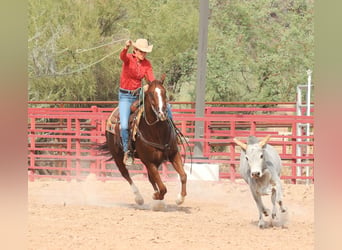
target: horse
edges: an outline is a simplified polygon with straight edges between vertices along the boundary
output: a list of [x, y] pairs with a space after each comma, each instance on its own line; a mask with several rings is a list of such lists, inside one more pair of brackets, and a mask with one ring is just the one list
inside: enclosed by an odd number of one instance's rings
[[[169, 161], [179, 175], [181, 184], [181, 190], [175, 201], [177, 205], [181, 205], [184, 201], [187, 194], [186, 187], [187, 179], [187, 175], [184, 170], [182, 159], [177, 143], [177, 135], [174, 123], [167, 115], [167, 103], [166, 90], [163, 84], [165, 77], [164, 74], [160, 80], [155, 80], [149, 83], [147, 89], [143, 95], [143, 103], [139, 109], [142, 109], [139, 123], [132, 122], [131, 126], [136, 126], [135, 137], [131, 139], [131, 146], [133, 149], [135, 158], [139, 158], [146, 167], [149, 181], [153, 188], [154, 192], [152, 198], [156, 201], [153, 206], [160, 208], [152, 210], [159, 210], [165, 208], [164, 199], [167, 189], [160, 176], [158, 169], [161, 164], [165, 161]], [[116, 164], [122, 176], [129, 184], [135, 197], [135, 202], [139, 205], [144, 205], [144, 200], [138, 188], [133, 181], [126, 166], [123, 161], [124, 155], [120, 134], [119, 126], [116, 126], [113, 133], [107, 130], [105, 134], [106, 138], [106, 142], [101, 146], [101, 150], [111, 154]], [[137, 111], [131, 115], [131, 121], [133, 116]], [[130, 135], [132, 137], [132, 129]], [[136, 120], [136, 115], [133, 119]]]

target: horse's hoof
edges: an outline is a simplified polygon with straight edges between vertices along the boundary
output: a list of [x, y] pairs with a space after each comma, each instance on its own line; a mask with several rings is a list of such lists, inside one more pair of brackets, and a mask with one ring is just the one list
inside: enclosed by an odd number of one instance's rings
[[266, 224], [263, 220], [259, 220], [258, 225], [259, 228], [262, 229], [266, 228]]
[[144, 203], [144, 199], [140, 196], [136, 196], [135, 199], [136, 204], [141, 205], [145, 204]]
[[152, 200], [151, 209], [154, 211], [165, 211], [166, 207], [166, 205], [164, 201], [162, 200], [154, 200], [153, 202]]
[[153, 194], [152, 197], [153, 200], [159, 200], [159, 192], [157, 192]]
[[185, 198], [185, 197], [180, 194], [179, 194], [175, 202], [176, 202], [177, 205], [180, 205], [184, 202]]

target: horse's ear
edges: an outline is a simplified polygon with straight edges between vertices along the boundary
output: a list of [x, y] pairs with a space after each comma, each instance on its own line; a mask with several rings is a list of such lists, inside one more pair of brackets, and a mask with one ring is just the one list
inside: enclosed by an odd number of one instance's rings
[[151, 84], [151, 80], [150, 82], [146, 76], [145, 75], [145, 79], [144, 77], [146, 83], [149, 85]]
[[166, 79], [166, 74], [164, 72], [161, 77], [161, 83], [164, 83], [165, 77]]

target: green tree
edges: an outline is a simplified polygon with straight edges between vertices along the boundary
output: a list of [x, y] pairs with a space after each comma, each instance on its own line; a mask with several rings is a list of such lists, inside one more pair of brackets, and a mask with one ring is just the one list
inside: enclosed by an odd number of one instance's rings
[[[147, 38], [154, 48], [148, 57], [152, 62], [157, 79], [163, 73], [167, 74], [166, 83], [170, 94], [178, 101], [195, 101], [199, 12], [199, 0], [133, 0], [129, 1], [117, 0], [72, 0], [46, 1], [29, 0], [28, 5], [29, 15], [28, 60], [29, 88], [29, 100], [116, 100], [121, 68], [119, 54], [126, 39]], [[306, 82], [306, 69], [313, 69], [313, 0], [210, 0], [207, 82], [206, 101], [294, 101], [296, 86]]]
[[274, 1], [262, 0], [256, 1], [248, 0], [244, 1], [230, 0], [211, 0], [212, 14], [210, 18], [210, 25], [207, 88], [207, 100], [246, 101], [294, 101], [295, 97], [296, 85], [306, 82], [306, 69], [313, 69], [313, 2], [300, 0], [294, 1]]

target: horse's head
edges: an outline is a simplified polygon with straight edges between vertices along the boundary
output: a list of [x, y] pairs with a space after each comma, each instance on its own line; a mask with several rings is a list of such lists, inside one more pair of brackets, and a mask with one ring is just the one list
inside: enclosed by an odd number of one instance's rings
[[148, 88], [145, 94], [146, 96], [146, 104], [148, 104], [149, 103], [152, 109], [156, 116], [158, 120], [165, 121], [167, 118], [167, 114], [166, 91], [163, 85], [164, 79], [165, 79], [165, 75], [163, 75], [161, 79], [162, 80], [155, 80], [150, 83]]

